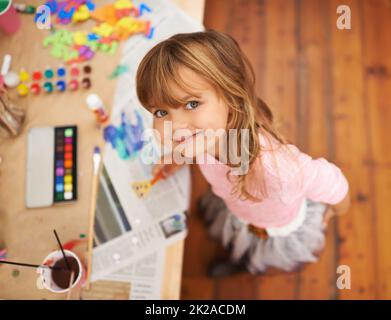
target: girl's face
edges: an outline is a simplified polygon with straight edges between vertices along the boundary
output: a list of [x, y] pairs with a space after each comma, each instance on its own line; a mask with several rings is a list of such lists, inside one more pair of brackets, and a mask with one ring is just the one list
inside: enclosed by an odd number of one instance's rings
[[[186, 97], [186, 103], [178, 108], [174, 108], [169, 106], [155, 106], [150, 109], [154, 117], [154, 128], [159, 132], [161, 139], [170, 139], [172, 144], [173, 153], [179, 152], [181, 156], [194, 159], [198, 155], [208, 152], [219, 157], [218, 151], [214, 153], [215, 147], [218, 142], [222, 132], [226, 132], [228, 119], [229, 109], [228, 105], [217, 94], [214, 88], [204, 79], [188, 68], [183, 67], [178, 71], [184, 81], [198, 97], [191, 96], [176, 85], [172, 85], [171, 88], [175, 97], [183, 98]], [[207, 139], [206, 132], [213, 132], [217, 134], [213, 137]], [[163, 140], [162, 143], [167, 144]]]

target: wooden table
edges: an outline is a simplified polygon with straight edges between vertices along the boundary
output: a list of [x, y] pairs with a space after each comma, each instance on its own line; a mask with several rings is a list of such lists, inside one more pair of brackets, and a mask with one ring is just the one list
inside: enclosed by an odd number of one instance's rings
[[[7, 248], [9, 260], [34, 263], [40, 263], [49, 252], [58, 248], [53, 234], [53, 229], [57, 230], [63, 242], [79, 238], [80, 234], [87, 234], [87, 227], [92, 175], [92, 152], [95, 145], [103, 146], [102, 132], [96, 126], [94, 117], [85, 105], [85, 97], [92, 92], [98, 93], [107, 106], [111, 108], [117, 81], [107, 79], [119, 61], [121, 49], [114, 55], [98, 53], [89, 64], [93, 69], [91, 77], [92, 83], [91, 89], [74, 92], [55, 93], [50, 95], [42, 94], [35, 96], [30, 95], [24, 98], [18, 98], [12, 89], [11, 96], [17, 104], [26, 110], [26, 120], [21, 134], [15, 138], [0, 137], [0, 155], [3, 159], [0, 169], [0, 245]], [[29, 128], [39, 126], [53, 126], [72, 124], [78, 125], [79, 134], [78, 159], [78, 199], [74, 204], [38, 209], [25, 209], [25, 180], [27, 132]], [[42, 42], [48, 31], [36, 29], [31, 15], [21, 15], [22, 27], [16, 34], [10, 37], [0, 35], [0, 57], [7, 53], [12, 55], [12, 70], [19, 71], [22, 67], [31, 72], [37, 69], [42, 70], [48, 65], [56, 69], [62, 62], [51, 56], [48, 49], [43, 49]], [[36, 269], [0, 265], [0, 299], [64, 299], [66, 294], [53, 294], [46, 290], [39, 290], [36, 286]], [[162, 299], [179, 299], [182, 265], [183, 240], [167, 248]], [[174, 0], [176, 4], [202, 22], [204, 1]], [[86, 246], [82, 245], [77, 249], [82, 257], [85, 253]], [[106, 1], [93, 1], [99, 6]], [[37, 6], [42, 2], [35, 1]], [[19, 273], [13, 271], [17, 269]]]

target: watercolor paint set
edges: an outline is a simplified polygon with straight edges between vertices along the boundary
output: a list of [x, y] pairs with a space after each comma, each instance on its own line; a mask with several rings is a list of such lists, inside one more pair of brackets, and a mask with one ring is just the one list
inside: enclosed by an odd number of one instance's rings
[[78, 138], [76, 126], [62, 126], [60, 127], [48, 127], [30, 128], [28, 136], [27, 165], [26, 190], [26, 207], [30, 208], [50, 206], [54, 204], [71, 202], [77, 200], [77, 140]]

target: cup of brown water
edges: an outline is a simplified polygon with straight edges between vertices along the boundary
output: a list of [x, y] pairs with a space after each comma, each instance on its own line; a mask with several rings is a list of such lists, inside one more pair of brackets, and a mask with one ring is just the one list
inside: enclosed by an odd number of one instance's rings
[[[82, 284], [84, 281], [86, 272], [80, 260], [76, 254], [68, 250], [64, 250], [67, 261], [66, 262], [60, 249], [49, 254], [44, 260], [41, 267], [37, 268], [37, 272], [39, 276], [37, 280], [37, 286], [40, 288], [44, 288], [52, 292], [59, 293], [64, 293], [77, 286]], [[73, 282], [70, 284], [72, 272], [73, 274]]]

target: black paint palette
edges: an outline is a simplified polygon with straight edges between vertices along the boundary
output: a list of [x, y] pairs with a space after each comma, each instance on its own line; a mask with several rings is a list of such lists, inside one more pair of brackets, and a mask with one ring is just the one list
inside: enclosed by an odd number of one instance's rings
[[26, 207], [30, 208], [51, 206], [55, 203], [64, 203], [71, 202], [77, 199], [77, 144], [78, 134], [76, 126], [63, 126], [59, 127], [50, 127], [30, 128], [28, 136], [27, 167], [26, 188]]

